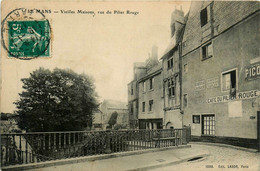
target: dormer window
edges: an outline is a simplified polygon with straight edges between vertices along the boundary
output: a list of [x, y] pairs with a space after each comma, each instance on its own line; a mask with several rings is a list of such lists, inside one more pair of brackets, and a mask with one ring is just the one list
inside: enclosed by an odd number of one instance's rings
[[208, 13], [207, 8], [205, 8], [200, 12], [200, 16], [201, 26], [202, 27], [208, 23]]
[[167, 62], [168, 62], [168, 69], [171, 69], [173, 66], [173, 58], [169, 58]]
[[150, 78], [149, 83], [150, 81], [150, 90], [152, 90], [154, 85], [153, 86], [154, 80], [154, 78]]
[[211, 42], [203, 46], [202, 47], [202, 60], [208, 59], [209, 58], [213, 56], [213, 50], [212, 43]]

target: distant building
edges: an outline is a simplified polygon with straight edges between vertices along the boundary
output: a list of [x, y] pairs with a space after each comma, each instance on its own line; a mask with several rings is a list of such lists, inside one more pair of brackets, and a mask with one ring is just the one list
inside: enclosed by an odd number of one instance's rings
[[1, 112], [0, 119], [1, 120], [0, 125], [0, 131], [1, 135], [3, 133], [20, 132], [22, 131], [18, 128], [18, 126], [16, 120], [14, 119], [16, 116], [15, 114], [9, 113], [5, 113]]
[[116, 112], [118, 113], [117, 122], [116, 124], [118, 124], [126, 128], [127, 127], [129, 127], [129, 120], [128, 115], [129, 117], [128, 111], [127, 104], [123, 102], [114, 100], [104, 100], [101, 104], [98, 110], [95, 112], [94, 113], [93, 128], [97, 130], [106, 130], [107, 126], [108, 126], [108, 122], [112, 114], [112, 113]]
[[93, 129], [98, 130], [103, 130], [104, 125], [103, 116], [104, 118], [102, 111], [99, 109], [97, 109], [97, 110], [93, 112], [93, 123], [92, 125]]
[[230, 1], [206, 1], [202, 2], [192, 2], [186, 24], [182, 42], [182, 96], [184, 116], [184, 125], [190, 125], [193, 139], [204, 140], [236, 144], [252, 147], [256, 147], [259, 140], [259, 126], [260, 118], [260, 72], [259, 39], [260, 4], [256, 1], [252, 2]]

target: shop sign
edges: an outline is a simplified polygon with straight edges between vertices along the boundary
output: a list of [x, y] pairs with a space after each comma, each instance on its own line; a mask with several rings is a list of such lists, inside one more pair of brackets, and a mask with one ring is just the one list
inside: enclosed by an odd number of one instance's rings
[[252, 80], [260, 78], [260, 62], [253, 64], [246, 68], [245, 71], [245, 79], [248, 80]]
[[251, 91], [240, 92], [236, 93], [236, 97], [233, 97], [229, 95], [225, 95], [221, 96], [213, 97], [207, 99], [207, 103], [215, 103], [228, 102], [234, 100], [239, 100], [248, 99], [255, 98], [259, 96], [260, 96], [260, 91], [258, 90], [249, 90]]
[[219, 86], [219, 81], [218, 77], [213, 77], [215, 78], [211, 78], [207, 79], [207, 89], [214, 88]]
[[196, 91], [200, 90], [204, 90], [205, 88], [205, 80], [202, 80], [195, 83], [195, 89]]

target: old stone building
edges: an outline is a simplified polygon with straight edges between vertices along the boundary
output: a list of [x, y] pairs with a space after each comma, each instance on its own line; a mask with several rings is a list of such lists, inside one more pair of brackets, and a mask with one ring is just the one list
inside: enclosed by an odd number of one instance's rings
[[[152, 117], [146, 109], [156, 93], [157, 100], [152, 103], [155, 111], [159, 113], [157, 119], [162, 118], [162, 128], [180, 128], [184, 126], [190, 126], [193, 140], [197, 140], [219, 142], [256, 148], [260, 144], [260, 67], [259, 44], [259, 22], [260, 18], [259, 13], [260, 6], [259, 2], [211, 1], [201, 1], [199, 2], [191, 2], [190, 10], [185, 17], [181, 8], [176, 10], [172, 13], [171, 30], [171, 41], [164, 54], [161, 58], [162, 62], [161, 69], [148, 74], [146, 70], [146, 66], [142, 64], [142, 70], [139, 70], [140, 77], [132, 82], [137, 90], [135, 98], [137, 101], [136, 110], [137, 114], [136, 117], [139, 121], [151, 119]], [[152, 91], [153, 92], [146, 91], [149, 86], [149, 81], [158, 84], [158, 92]], [[155, 77], [154, 82], [150, 81], [151, 77]], [[162, 102], [158, 99], [162, 96]], [[146, 87], [144, 92], [142, 87]], [[163, 115], [159, 112], [163, 110]], [[162, 94], [159, 93], [162, 88]], [[138, 124], [143, 128], [142, 124]]]
[[158, 61], [157, 48], [155, 45], [152, 49], [152, 53], [150, 57], [143, 63], [134, 63], [134, 80], [128, 84], [128, 104], [130, 113], [129, 117], [130, 123], [130, 128], [149, 129], [161, 129], [163, 126], [163, 102], [162, 97], [163, 99], [162, 82], [162, 63]]
[[98, 130], [106, 130], [109, 125], [108, 123], [112, 113], [116, 112], [118, 114], [117, 116], [116, 125], [120, 125], [123, 128], [127, 128], [129, 123], [129, 112], [127, 106], [127, 104], [123, 102], [115, 100], [104, 100], [101, 104], [98, 110], [94, 112], [93, 127], [93, 129]]
[[146, 72], [146, 68], [145, 63], [135, 63], [134, 66], [134, 74], [133, 78], [134, 78], [128, 85], [128, 100], [129, 118], [129, 124], [131, 129], [134, 129], [139, 127], [138, 120], [138, 113], [139, 103], [138, 99], [139, 97], [139, 93], [138, 80], [144, 76]]
[[193, 139], [221, 142], [253, 147], [257, 147], [257, 137], [259, 140], [259, 126], [257, 129], [257, 121], [259, 124], [260, 100], [260, 70], [259, 41], [259, 22], [260, 18], [259, 11], [260, 6], [259, 2], [216, 1], [205, 1], [203, 2], [192, 2], [186, 24], [182, 42], [182, 106], [184, 113], [184, 125], [190, 125]]
[[162, 56], [163, 70], [163, 90], [164, 108], [163, 106], [164, 114], [164, 128], [183, 128], [183, 116], [181, 110], [181, 85], [180, 87], [181, 78], [180, 65], [181, 41], [184, 30], [185, 22], [187, 18], [184, 17], [184, 13], [181, 8], [179, 9], [175, 9], [172, 14], [171, 19], [171, 39], [170, 43], [165, 51], [164, 55]]

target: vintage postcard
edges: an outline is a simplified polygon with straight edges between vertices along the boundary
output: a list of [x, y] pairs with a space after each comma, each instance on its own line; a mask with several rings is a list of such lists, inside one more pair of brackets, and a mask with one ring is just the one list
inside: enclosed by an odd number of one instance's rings
[[155, 171], [165, 170], [169, 171], [180, 170], [236, 170], [255, 171], [260, 170], [260, 59], [259, 51], [260, 33], [260, 1], [140, 1], [36, 0], [1, 0], [1, 60], [0, 65], [1, 77], [1, 123], [0, 127], [1, 137], [1, 170], [91, 170], [95, 171], [118, 170], [148, 170]]

